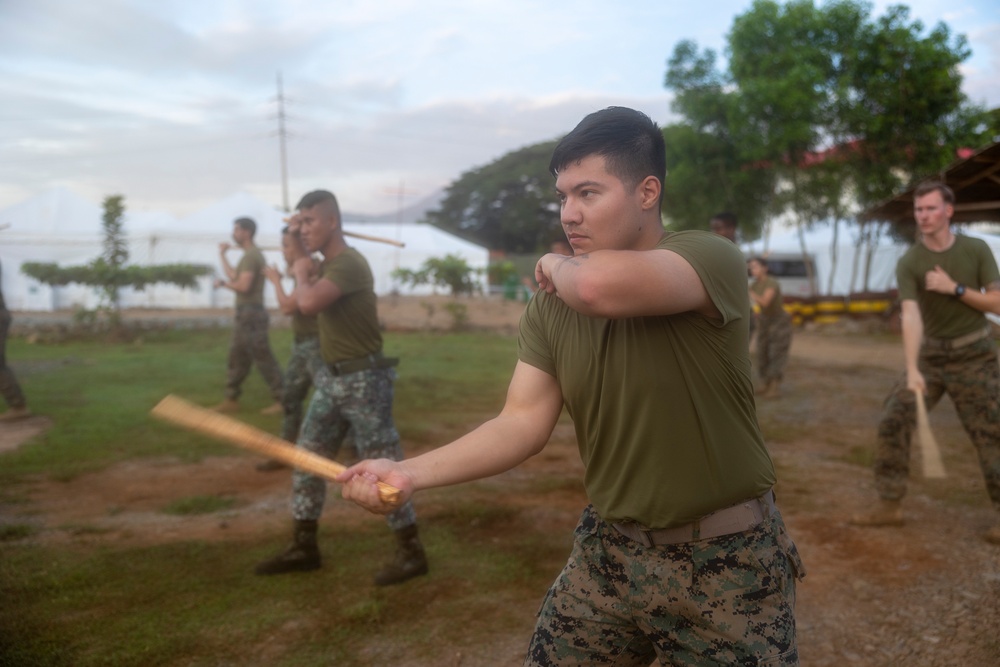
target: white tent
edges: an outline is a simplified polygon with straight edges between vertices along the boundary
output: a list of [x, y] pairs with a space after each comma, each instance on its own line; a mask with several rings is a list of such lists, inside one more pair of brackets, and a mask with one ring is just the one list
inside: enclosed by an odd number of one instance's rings
[[[42, 311], [98, 306], [97, 290], [79, 285], [51, 288], [23, 275], [19, 269], [24, 262], [54, 262], [62, 266], [85, 264], [99, 255], [102, 249], [101, 208], [65, 189], [55, 189], [0, 211], [0, 225], [10, 225], [0, 232], [0, 263], [2, 267], [2, 290], [9, 310]], [[233, 220], [242, 216], [252, 217], [258, 224], [256, 243], [264, 249], [267, 262], [283, 266], [279, 249], [283, 212], [245, 193], [236, 193], [179, 220], [163, 212], [129, 212], [127, 199], [124, 226], [129, 245], [131, 264], [152, 265], [183, 263], [207, 265], [220, 274], [219, 243], [230, 240]], [[391, 275], [396, 268], [419, 269], [426, 260], [451, 254], [463, 258], [478, 274], [484, 288], [489, 251], [429, 225], [412, 223], [355, 223], [344, 221], [344, 230], [404, 242], [405, 248], [353, 238], [347, 241], [365, 256], [373, 270], [376, 293], [431, 293], [431, 287], [414, 288], [399, 284]], [[163, 308], [231, 308], [234, 298], [231, 291], [212, 289], [213, 275], [200, 278], [198, 290], [184, 290], [168, 285], [153, 285], [143, 291], [123, 290], [121, 296], [122, 307]], [[277, 307], [272, 289], [265, 289], [266, 305]], [[229, 260], [235, 264], [239, 257], [236, 249]]]
[[[893, 240], [886, 234], [882, 234], [875, 243], [859, 246], [860, 231], [857, 225], [844, 223], [839, 230], [835, 266], [833, 260], [833, 229], [828, 226], [818, 227], [805, 232], [805, 242], [807, 253], [813, 260], [816, 272], [817, 296], [842, 296], [865, 290], [864, 277], [864, 267], [870, 252], [869, 276], [867, 286], [867, 291], [886, 292], [897, 288], [895, 270], [898, 259], [905, 253], [910, 245]], [[784, 229], [772, 235], [767, 242], [755, 241], [744, 248], [747, 255], [764, 255], [801, 256], [802, 251], [797, 229]], [[967, 225], [957, 225], [955, 229], [956, 233], [981, 239], [987, 243], [1000, 265], [1000, 236], [971, 230]]]
[[[864, 290], [880, 292], [895, 289], [895, 264], [909, 246], [893, 240], [884, 234], [873, 243], [858, 245], [861, 231], [857, 225], [842, 222], [835, 247], [832, 226], [821, 226], [804, 232], [806, 253], [812, 258], [815, 269], [815, 279], [816, 295], [846, 295]], [[802, 247], [797, 229], [783, 229], [772, 234], [766, 242], [759, 240], [747, 245], [744, 250], [748, 256], [761, 255], [802, 256]], [[868, 267], [868, 279], [866, 287], [864, 280], [866, 262]], [[834, 248], [836, 252], [836, 260], [834, 264]]]

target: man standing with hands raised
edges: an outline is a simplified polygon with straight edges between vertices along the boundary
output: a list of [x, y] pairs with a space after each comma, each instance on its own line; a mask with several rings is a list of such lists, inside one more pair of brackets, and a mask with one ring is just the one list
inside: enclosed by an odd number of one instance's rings
[[240, 217], [233, 222], [232, 241], [244, 252], [235, 268], [230, 263], [226, 254], [233, 246], [226, 242], [219, 244], [220, 260], [227, 278], [215, 280], [214, 287], [231, 289], [236, 294], [236, 314], [227, 365], [227, 381], [224, 401], [213, 409], [220, 412], [238, 412], [242, 384], [248, 375], [252, 365], [256, 364], [270, 390], [275, 402], [262, 410], [262, 414], [281, 414], [283, 394], [282, 372], [270, 346], [268, 335], [269, 317], [264, 304], [263, 290], [265, 282], [264, 271], [266, 264], [263, 254], [254, 242], [256, 223], [252, 218]]
[[655, 656], [663, 664], [798, 664], [794, 616], [795, 579], [802, 574], [801, 563], [773, 500], [774, 470], [756, 422], [748, 350], [748, 306], [745, 260], [736, 245], [707, 231], [664, 233], [660, 212], [666, 156], [662, 132], [646, 115], [630, 109], [614, 107], [589, 115], [557, 145], [550, 164], [561, 206], [561, 222], [575, 255], [545, 254], [535, 268], [539, 287], [520, 322], [518, 360], [501, 414], [454, 442], [407, 461], [363, 461], [339, 475], [345, 497], [375, 512], [393, 511], [378, 498], [377, 480], [398, 487], [404, 500], [418, 490], [468, 481], [504, 472], [543, 450], [564, 406], [574, 421], [590, 504], [582, 513], [569, 561], [543, 601], [525, 665], [606, 664], [648, 666]]
[[[311, 369], [314, 391], [301, 427], [296, 446], [334, 459], [349, 428], [360, 456], [400, 460], [404, 457], [392, 414], [394, 367], [399, 360], [383, 356], [373, 277], [365, 257], [345, 243], [336, 196], [327, 191], [314, 191], [303, 196], [288, 224], [290, 234], [299, 235], [308, 253], [320, 252], [324, 258], [316, 278], [310, 256], [299, 257], [291, 268], [297, 285], [294, 294], [299, 312], [317, 317], [320, 347], [318, 367]], [[317, 525], [325, 503], [327, 483], [323, 478], [296, 470], [293, 475], [293, 543], [285, 552], [257, 566], [256, 573], [266, 575], [318, 569], [322, 564], [317, 542]], [[409, 501], [387, 513], [387, 522], [397, 539], [396, 555], [375, 577], [376, 586], [397, 584], [428, 572], [425, 553], [418, 536], [415, 511]]]

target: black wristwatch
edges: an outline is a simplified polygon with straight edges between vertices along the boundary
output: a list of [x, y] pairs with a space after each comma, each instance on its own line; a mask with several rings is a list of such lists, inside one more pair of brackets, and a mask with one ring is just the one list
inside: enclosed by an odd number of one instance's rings
[[955, 288], [954, 293], [956, 297], [961, 298], [965, 293], [966, 289], [965, 285], [958, 283]]

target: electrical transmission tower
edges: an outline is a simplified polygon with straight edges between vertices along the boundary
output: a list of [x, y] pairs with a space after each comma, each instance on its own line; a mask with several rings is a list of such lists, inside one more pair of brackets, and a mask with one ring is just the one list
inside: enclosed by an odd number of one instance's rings
[[277, 75], [277, 97], [278, 111], [277, 115], [278, 121], [278, 133], [280, 145], [281, 179], [282, 177], [282, 196], [283, 210], [289, 213], [288, 186], [288, 175], [286, 145], [287, 133], [286, 128], [285, 99], [283, 94], [282, 77], [280, 70]]

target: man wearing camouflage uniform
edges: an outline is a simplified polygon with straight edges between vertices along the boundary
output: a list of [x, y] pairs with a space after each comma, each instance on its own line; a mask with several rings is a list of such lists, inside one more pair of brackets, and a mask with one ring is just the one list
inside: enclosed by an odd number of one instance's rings
[[233, 246], [225, 242], [220, 244], [220, 259], [227, 279], [215, 281], [215, 288], [228, 288], [236, 293], [236, 315], [228, 359], [227, 382], [224, 401], [213, 409], [222, 412], [238, 412], [242, 384], [254, 363], [267, 383], [275, 402], [262, 410], [262, 414], [281, 414], [283, 394], [282, 373], [271, 349], [268, 337], [269, 317], [263, 300], [265, 258], [253, 241], [257, 224], [252, 219], [244, 217], [234, 221], [232, 236], [234, 243], [243, 250], [243, 255], [235, 268], [229, 262], [226, 254]]
[[0, 414], [0, 422], [14, 421], [31, 416], [31, 412], [27, 406], [26, 400], [20, 385], [13, 371], [6, 364], [6, 344], [9, 330], [12, 320], [11, 315], [5, 304], [1, 288], [0, 290], [0, 390], [8, 406], [8, 410]]
[[[874, 474], [879, 500], [875, 507], [852, 518], [851, 523], [864, 526], [898, 526], [904, 523], [901, 501], [906, 492], [912, 433], [916, 422], [915, 392], [925, 395], [929, 410], [947, 393], [951, 397], [961, 421], [975, 446], [990, 499], [1000, 512], [1000, 367], [986, 312], [1000, 313], [1000, 273], [990, 247], [981, 240], [954, 234], [950, 224], [954, 209], [954, 194], [945, 184], [934, 181], [919, 185], [914, 194], [914, 214], [919, 234], [918, 240], [898, 262], [896, 272], [902, 311], [902, 332], [906, 371], [885, 402], [879, 428]], [[1000, 522], [982, 536], [988, 541], [1000, 545]]]
[[663, 665], [798, 665], [794, 607], [796, 579], [804, 573], [774, 500], [775, 472], [757, 423], [750, 372], [746, 265], [736, 244], [706, 231], [664, 232], [660, 215], [665, 164], [664, 134], [648, 117], [634, 110], [613, 107], [590, 115], [557, 144], [550, 165], [561, 206], [561, 221], [574, 255], [545, 254], [536, 265], [537, 291], [527, 306], [519, 327], [518, 359], [501, 413], [458, 440], [406, 461], [363, 461], [339, 475], [344, 496], [375, 512], [392, 510], [378, 495], [378, 480], [397, 487], [404, 501], [418, 490], [478, 479], [510, 469], [543, 449], [565, 407], [575, 426], [589, 502], [579, 521], [570, 558], [543, 601], [525, 662], [530, 666], [607, 664], [646, 667], [656, 658]]
[[[284, 411], [280, 437], [288, 442], [296, 442], [302, 419], [304, 402], [313, 383], [310, 369], [321, 366], [317, 317], [313, 315], [306, 315], [298, 309], [294, 291], [286, 293], [282, 284], [282, 276], [276, 267], [268, 266], [264, 269], [265, 278], [273, 284], [280, 311], [290, 317], [293, 336], [292, 352], [285, 368], [283, 381], [284, 391], [283, 407]], [[289, 272], [297, 259], [310, 257], [298, 236], [292, 235], [286, 226], [282, 231], [282, 254]], [[257, 464], [257, 470], [265, 472], [286, 469], [289, 465], [273, 459]], [[311, 280], [316, 275], [310, 274]]]
[[[358, 251], [348, 246], [343, 236], [338, 203], [332, 192], [317, 191], [304, 195], [289, 223], [289, 231], [300, 236], [307, 250], [324, 254], [318, 278], [311, 280], [312, 258], [299, 258], [291, 269], [297, 284], [295, 294], [298, 310], [307, 315], [317, 315], [321, 355], [311, 370], [314, 388], [296, 445], [321, 456], [335, 457], [348, 430], [352, 432], [355, 446], [362, 457], [402, 460], [403, 456], [400, 440], [392, 418], [393, 385], [397, 360], [383, 356], [374, 289], [374, 281], [368, 263]], [[327, 482], [323, 478], [297, 470], [293, 474], [293, 543], [285, 552], [258, 565], [256, 573], [266, 575], [318, 569], [322, 564], [317, 542], [317, 526], [326, 500]], [[396, 536], [397, 546], [394, 558], [375, 575], [376, 586], [398, 584], [428, 572], [425, 553], [418, 536], [415, 511], [409, 501], [388, 514], [387, 523]]]

